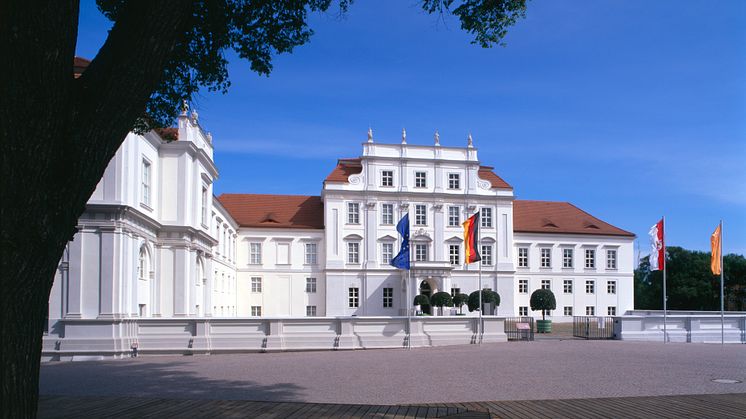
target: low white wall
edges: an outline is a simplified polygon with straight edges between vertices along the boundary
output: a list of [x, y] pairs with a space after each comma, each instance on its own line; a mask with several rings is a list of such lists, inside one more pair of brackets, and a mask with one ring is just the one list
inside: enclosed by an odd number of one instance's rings
[[[131, 356], [133, 343], [138, 345], [138, 354], [201, 354], [225, 352], [265, 352], [270, 351], [405, 348], [409, 337], [412, 347], [454, 345], [478, 343], [478, 317], [411, 317], [411, 335], [407, 334], [408, 322], [407, 317], [349, 317], [273, 318], [238, 318], [128, 319], [62, 320], [57, 324], [63, 328], [62, 337], [44, 336], [42, 360], [84, 360]], [[507, 342], [503, 317], [485, 316], [482, 342]]]
[[[679, 312], [669, 312], [666, 318], [666, 329], [667, 341], [676, 342], [721, 343], [721, 316], [712, 312], [685, 312], [690, 314], [678, 314]], [[664, 338], [664, 319], [662, 311], [638, 311], [617, 318], [619, 322], [615, 322], [615, 332], [622, 340], [641, 341], [657, 341], [662, 342]], [[746, 343], [746, 314], [726, 314], [724, 318], [724, 339], [726, 343]]]

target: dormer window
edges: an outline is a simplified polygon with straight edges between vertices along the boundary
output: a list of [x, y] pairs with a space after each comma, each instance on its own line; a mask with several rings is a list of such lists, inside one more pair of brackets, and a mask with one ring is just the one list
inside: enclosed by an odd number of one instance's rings
[[449, 173], [448, 176], [448, 189], [460, 189], [460, 174], [456, 173]]
[[383, 170], [381, 173], [381, 186], [384, 187], [393, 187], [393, 171], [389, 170]]

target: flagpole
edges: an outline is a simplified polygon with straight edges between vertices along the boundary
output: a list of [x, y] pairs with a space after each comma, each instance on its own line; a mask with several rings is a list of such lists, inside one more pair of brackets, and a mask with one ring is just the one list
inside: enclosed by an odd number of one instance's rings
[[721, 345], [724, 345], [724, 263], [723, 250], [722, 252], [723, 244], [723, 222], [721, 218], [720, 225], [720, 238], [719, 242], [720, 248], [720, 286], [721, 308]]
[[663, 293], [664, 329], [664, 334], [663, 332], [664, 343], [668, 342], [667, 341], [667, 300], [666, 277], [666, 227], [665, 216], [662, 217], [663, 223], [663, 230], [662, 234], [663, 240]]
[[[407, 347], [408, 350], [411, 350], [411, 315], [410, 304], [414, 304], [413, 303], [410, 298], [409, 292], [411, 285], [411, 272], [412, 268], [411, 264], [412, 260], [411, 253], [411, 243], [408, 244], [408, 258], [410, 265], [407, 271], [407, 307], [407, 326], [408, 330]], [[407, 219], [409, 214], [409, 210], [407, 210]]]

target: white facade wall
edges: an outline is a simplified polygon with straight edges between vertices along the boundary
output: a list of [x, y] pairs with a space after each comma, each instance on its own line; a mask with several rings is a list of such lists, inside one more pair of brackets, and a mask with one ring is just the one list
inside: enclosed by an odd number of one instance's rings
[[55, 278], [50, 298], [47, 343], [65, 335], [61, 320], [76, 319], [163, 318], [197, 316], [211, 316], [213, 301], [232, 307], [234, 315], [236, 306], [235, 285], [226, 287], [219, 295], [213, 295], [214, 283], [213, 270], [230, 273], [231, 279], [235, 284], [235, 267], [233, 259], [216, 252], [225, 241], [229, 247], [235, 242], [236, 223], [223, 211], [218, 211], [231, 234], [219, 237], [214, 234], [211, 216], [213, 212], [212, 185], [218, 174], [212, 159], [213, 150], [210, 136], [202, 131], [194, 113], [191, 117], [184, 114], [178, 118], [178, 141], [168, 142], [152, 131], [144, 135], [129, 133], [107, 168], [78, 223], [78, 232], [68, 245]]
[[[613, 307], [617, 316], [634, 309], [634, 300], [633, 273], [634, 269], [633, 242], [630, 237], [560, 234], [547, 234], [515, 233], [514, 253], [516, 257], [515, 287], [513, 292], [514, 306], [514, 314], [518, 315], [520, 307], [529, 307], [529, 314], [540, 318], [541, 312], [531, 313], [529, 299], [532, 292], [543, 287], [542, 281], [548, 281], [556, 299], [557, 307], [547, 318], [562, 321], [570, 321], [572, 316], [586, 316], [588, 307], [593, 307], [593, 315], [604, 316], [609, 315], [609, 307]], [[528, 267], [521, 266], [518, 260], [519, 248], [528, 248]], [[585, 250], [593, 250], [595, 255], [593, 268], [585, 268]], [[607, 268], [607, 254], [609, 250], [616, 251], [616, 269]], [[542, 267], [542, 249], [548, 249], [550, 253], [550, 267]], [[571, 267], [564, 267], [564, 255], [565, 249], [573, 250]], [[527, 291], [523, 293], [520, 287], [520, 281], [528, 281]], [[572, 292], [565, 292], [565, 281], [571, 281]], [[592, 281], [593, 292], [586, 292], [586, 281]], [[565, 316], [565, 307], [572, 308], [572, 315]], [[609, 281], [614, 284], [610, 290]]]
[[[323, 269], [325, 254], [323, 244], [323, 230], [303, 229], [250, 228], [241, 227], [238, 231], [236, 246], [237, 250], [236, 266], [237, 278], [238, 316], [253, 316], [252, 307], [259, 307], [261, 316], [294, 317], [307, 317], [307, 306], [316, 307], [316, 316], [325, 316], [326, 277]], [[316, 263], [306, 263], [306, 245], [316, 246]], [[260, 257], [251, 261], [251, 244], [260, 247]], [[315, 279], [315, 293], [312, 287], [306, 292], [307, 278]], [[252, 288], [252, 278], [258, 281], [259, 285]]]
[[[327, 261], [327, 314], [332, 315], [400, 315], [406, 313], [407, 304], [419, 291], [420, 284], [426, 280], [432, 293], [459, 288], [463, 294], [479, 289], [479, 265], [464, 265], [463, 220], [486, 207], [491, 214], [491, 225], [481, 230], [481, 245], [492, 248], [492, 263], [482, 267], [482, 286], [499, 291], [503, 295], [510, 294], [513, 268], [512, 241], [512, 189], [493, 189], [489, 182], [479, 178], [477, 152], [473, 147], [455, 148], [436, 146], [400, 145], [365, 143], [361, 173], [350, 176], [348, 183], [326, 183], [323, 191]], [[390, 266], [383, 254], [383, 246], [391, 243], [394, 256], [400, 248], [401, 238], [394, 227], [407, 212], [410, 218], [412, 260], [416, 245], [425, 246], [427, 254], [427, 261], [414, 262], [409, 280], [402, 278], [402, 272]], [[384, 307], [384, 288], [393, 289], [393, 307]], [[450, 245], [459, 247], [459, 263], [451, 264], [449, 260]], [[350, 307], [350, 288], [358, 288], [359, 307]], [[383, 220], [384, 205], [393, 205], [393, 220]], [[359, 257], [357, 262], [350, 258], [350, 247], [359, 245]], [[392, 186], [382, 184], [383, 172], [392, 172]], [[458, 176], [458, 188], [449, 188], [449, 174]], [[416, 173], [425, 173], [425, 187], [416, 184]], [[417, 207], [425, 205], [425, 220], [418, 220]], [[449, 219], [452, 210], [457, 212], [458, 220], [450, 226]], [[357, 219], [349, 213], [351, 204], [360, 210]]]

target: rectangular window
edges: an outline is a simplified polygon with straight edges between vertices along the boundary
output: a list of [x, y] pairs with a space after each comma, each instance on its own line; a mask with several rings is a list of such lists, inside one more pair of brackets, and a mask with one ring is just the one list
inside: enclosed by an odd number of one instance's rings
[[389, 170], [383, 170], [381, 173], [381, 186], [384, 187], [392, 187], [393, 185], [393, 171]]
[[486, 207], [481, 209], [480, 223], [480, 227], [491, 228], [493, 224], [492, 217], [492, 208]]
[[456, 173], [449, 173], [448, 176], [448, 189], [460, 189], [460, 174]]
[[528, 267], [528, 248], [524, 247], [520, 247], [522, 248], [518, 248], [518, 267]]
[[518, 292], [522, 294], [527, 294], [528, 292], [528, 280], [526, 279], [520, 279], [518, 282]]
[[450, 206], [448, 208], [448, 226], [453, 227], [459, 227], [460, 225], [460, 207]]
[[151, 203], [151, 165], [149, 161], [143, 160], [142, 165], [142, 203], [149, 206]]
[[348, 224], [360, 224], [360, 210], [359, 203], [348, 203], [347, 208], [347, 216], [348, 214], [347, 220]]
[[393, 258], [393, 243], [383, 243], [381, 244], [382, 254], [382, 263], [387, 264], [389, 264]]
[[260, 306], [251, 306], [251, 316], [256, 317], [261, 317], [262, 315], [262, 307]]
[[563, 280], [563, 292], [566, 294], [572, 294], [573, 292], [573, 280]]
[[415, 261], [427, 261], [428, 259], [428, 245], [426, 244], [415, 244]]
[[546, 279], [542, 279], [544, 280], [541, 280], [541, 288], [543, 289], [547, 289], [551, 290], [551, 280]]
[[317, 306], [306, 306], [306, 316], [309, 317], [316, 317], [317, 315]]
[[305, 243], [305, 264], [314, 265], [318, 264], [318, 248], [317, 243]]
[[207, 188], [203, 186], [202, 188], [201, 199], [201, 224], [206, 226], [207, 224], [207, 198], [208, 194], [207, 192]]
[[427, 209], [426, 205], [421, 204], [417, 204], [416, 206], [415, 204], [415, 225], [419, 226], [423, 226], [427, 225]]
[[617, 269], [617, 251], [614, 249], [609, 249], [607, 250], [606, 267], [608, 269]]
[[593, 249], [586, 249], [585, 252], [585, 268], [590, 269], [595, 268], [595, 250]]
[[607, 293], [610, 294], [616, 294], [617, 284], [615, 280], [609, 280], [607, 283]]
[[544, 268], [550, 268], [551, 266], [551, 249], [549, 248], [542, 248], [541, 251], [541, 267]]
[[348, 250], [347, 257], [347, 262], [353, 264], [359, 263], [359, 251], [360, 243], [356, 242], [348, 242], [347, 245]]
[[593, 306], [586, 306], [586, 315], [589, 316], [594, 316], [595, 314], [595, 307]]
[[393, 204], [387, 204], [385, 203], [381, 205], [381, 223], [384, 225], [393, 225], [394, 220], [393, 209]]
[[261, 264], [262, 262], [262, 244], [260, 243], [250, 243], [250, 264]]
[[616, 316], [616, 307], [614, 306], [609, 306], [607, 309], [607, 315], [610, 316]]
[[353, 287], [348, 289], [348, 307], [351, 308], [355, 308], [359, 307], [359, 288], [355, 287]]
[[389, 308], [393, 307], [393, 288], [383, 288], [383, 307], [385, 308]]
[[415, 187], [418, 188], [426, 188], [427, 186], [427, 173], [425, 172], [415, 172]]
[[460, 245], [449, 245], [449, 259], [451, 264], [454, 265], [458, 265], [460, 262]]
[[459, 288], [451, 288], [451, 296], [454, 297], [459, 294], [461, 293], [461, 289]]
[[564, 249], [563, 250], [563, 268], [573, 268], [573, 262], [574, 250], [570, 248], [566, 248]]
[[589, 294], [594, 294], [595, 292], [595, 281], [593, 280], [586, 280], [586, 293]]
[[262, 291], [262, 278], [260, 277], [251, 277], [251, 292], [254, 293], [261, 293]]
[[493, 264], [492, 259], [492, 249], [493, 249], [492, 245], [482, 245], [481, 248], [481, 262], [483, 265], [490, 266]]
[[315, 278], [306, 278], [306, 293], [316, 293], [317, 291], [317, 279]]
[[520, 306], [519, 309], [519, 316], [528, 316], [528, 307], [526, 306]]
[[571, 306], [565, 306], [563, 312], [565, 316], [572, 316], [573, 314], [573, 307]]

